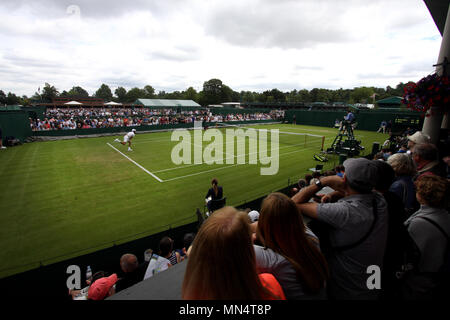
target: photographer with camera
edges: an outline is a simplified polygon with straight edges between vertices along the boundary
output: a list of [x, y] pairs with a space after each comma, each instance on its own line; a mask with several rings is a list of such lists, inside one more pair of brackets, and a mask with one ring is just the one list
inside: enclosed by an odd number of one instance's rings
[[[354, 158], [344, 161], [345, 172], [343, 178], [336, 176], [330, 176], [324, 177], [314, 184], [302, 189], [292, 198], [302, 213], [312, 219], [311, 223], [315, 224], [320, 230], [310, 225], [313, 232], [319, 236], [321, 249], [328, 261], [330, 272], [330, 278], [328, 284], [328, 295], [330, 299], [339, 299], [350, 300], [357, 299], [370, 300], [379, 298], [380, 290], [370, 290], [367, 285], [368, 276], [367, 272], [368, 266], [377, 266], [382, 267], [387, 238], [388, 218], [386, 202], [381, 194], [372, 191], [378, 176], [378, 169], [374, 161], [363, 158]], [[319, 203], [310, 200], [326, 185], [336, 191], [322, 197]], [[326, 231], [319, 234], [319, 230]]]

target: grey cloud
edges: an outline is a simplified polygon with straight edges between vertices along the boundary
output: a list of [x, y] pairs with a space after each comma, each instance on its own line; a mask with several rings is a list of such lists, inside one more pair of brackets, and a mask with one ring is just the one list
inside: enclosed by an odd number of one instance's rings
[[101, 18], [118, 17], [130, 12], [144, 10], [148, 10], [158, 14], [163, 14], [179, 4], [181, 0], [164, 1], [152, 0], [130, 0], [126, 1], [120, 0], [98, 0], [94, 1], [90, 0], [39, 0], [35, 1], [31, 0], [2, 0], [0, 7], [6, 7], [9, 11], [19, 9], [25, 7], [31, 8], [31, 12], [37, 16], [43, 14], [47, 17], [54, 18], [60, 16], [68, 15], [67, 10], [70, 6], [77, 6], [80, 10], [81, 16], [86, 17]]
[[161, 50], [159, 51], [155, 51], [151, 52], [150, 57], [152, 61], [153, 59], [160, 60], [166, 60], [176, 62], [184, 62], [192, 60], [198, 60], [199, 58], [198, 54], [195, 52], [191, 52], [172, 50]]
[[3, 58], [7, 61], [16, 66], [21, 67], [26, 67], [47, 68], [59, 68], [63, 67], [59, 64], [51, 61], [46, 61], [41, 59], [37, 59], [29, 57], [21, 56], [17, 56], [9, 53], [3, 56]]
[[340, 19], [345, 11], [345, 7], [334, 6], [333, 8], [328, 8], [319, 4], [316, 8], [313, 2], [303, 3], [304, 2], [290, 3], [288, 7], [285, 2], [266, 2], [265, 6], [254, 4], [250, 5], [246, 4], [214, 10], [207, 19], [205, 27], [207, 34], [216, 36], [232, 44], [241, 46], [258, 47], [305, 48], [321, 43], [330, 43], [350, 41], [354, 38], [354, 34], [349, 33]]

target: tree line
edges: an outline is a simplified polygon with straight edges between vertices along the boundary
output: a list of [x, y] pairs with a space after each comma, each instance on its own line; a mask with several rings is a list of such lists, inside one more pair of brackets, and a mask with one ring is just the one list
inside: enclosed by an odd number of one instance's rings
[[333, 89], [314, 88], [310, 90], [303, 89], [284, 92], [276, 88], [262, 92], [246, 91], [237, 92], [233, 90], [219, 79], [211, 79], [204, 82], [202, 90], [198, 92], [192, 86], [185, 90], [169, 92], [161, 91], [156, 92], [152, 85], [147, 85], [142, 88], [135, 87], [128, 90], [120, 86], [113, 91], [107, 84], [102, 84], [91, 97], [86, 90], [79, 86], [74, 86], [68, 91], [64, 90], [61, 92], [53, 85], [46, 83], [41, 91], [40, 86], [33, 96], [18, 96], [10, 91], [7, 95], [0, 89], [0, 105], [31, 105], [37, 103], [50, 103], [54, 98], [61, 97], [73, 98], [90, 97], [100, 98], [106, 101], [111, 101], [123, 103], [134, 103], [138, 98], [155, 99], [192, 100], [204, 106], [226, 102], [257, 103], [310, 103], [314, 102], [337, 103], [369, 103], [392, 96], [402, 96], [406, 84], [401, 82], [394, 88], [389, 86], [385, 88], [367, 87], [358, 87], [351, 89]]

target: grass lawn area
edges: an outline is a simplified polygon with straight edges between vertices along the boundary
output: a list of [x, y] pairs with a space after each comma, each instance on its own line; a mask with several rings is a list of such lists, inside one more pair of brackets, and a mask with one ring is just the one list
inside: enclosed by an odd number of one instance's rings
[[[313, 155], [320, 152], [321, 139], [312, 137], [298, 136], [291, 135], [287, 141], [280, 132], [279, 159], [279, 169], [276, 175], [260, 175], [260, 169], [268, 165], [256, 164], [194, 164], [175, 165], [171, 159], [171, 152], [178, 142], [171, 141], [172, 132], [137, 134], [133, 141], [133, 152], [128, 152], [126, 148], [113, 140], [122, 136], [28, 143], [21, 146], [9, 148], [0, 152], [0, 278], [37, 267], [40, 262], [45, 265], [111, 246], [113, 242], [117, 244], [129, 241], [174, 227], [196, 221], [195, 209], [199, 208], [203, 211], [204, 199], [213, 177], [217, 178], [227, 198], [227, 204], [236, 206], [282, 188], [304, 176], [317, 162], [313, 160]], [[278, 129], [282, 132], [308, 133], [325, 137], [325, 149], [330, 146], [337, 134], [337, 129], [296, 125], [260, 125], [253, 128], [264, 129]], [[362, 155], [370, 153], [374, 141], [381, 143], [388, 138], [386, 134], [355, 130], [355, 136], [366, 148]], [[324, 169], [328, 170], [338, 164], [338, 156], [329, 156], [330, 161], [324, 163]]]

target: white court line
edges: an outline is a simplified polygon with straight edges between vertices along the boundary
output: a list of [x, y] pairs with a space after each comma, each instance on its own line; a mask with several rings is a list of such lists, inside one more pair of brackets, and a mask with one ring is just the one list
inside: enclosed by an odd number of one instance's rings
[[[202, 164], [193, 164], [182, 166], [168, 168], [155, 171], [153, 172], [156, 173], [170, 171], [175, 170], [182, 169], [194, 166], [202, 165], [205, 163], [200, 163]], [[299, 143], [301, 144], [290, 145], [279, 148], [279, 150], [287, 148], [289, 148], [297, 146], [304, 145], [304, 143]], [[260, 153], [258, 152], [260, 151], [256, 152], [244, 154], [247, 156]], [[326, 138], [325, 141], [335, 139], [335, 137], [328, 137], [330, 138]], [[306, 150], [312, 148], [310, 147], [306, 147], [301, 150]], [[229, 158], [225, 158], [224, 161], [229, 160], [227, 159], [232, 159], [232, 157], [227, 157]], [[238, 156], [239, 155], [234, 155], [234, 158], [237, 158]]]
[[[153, 172], [155, 173], [163, 172], [181, 169], [189, 167], [201, 165], [205, 164], [206, 163], [203, 163], [199, 164], [192, 164], [183, 166], [173, 167], [156, 171]], [[291, 145], [290, 145], [282, 147], [279, 148], [279, 150], [287, 148], [289, 148], [297, 146], [304, 145], [304, 143], [299, 144]], [[223, 159], [223, 161], [224, 161], [238, 157], [238, 155], [235, 155], [231, 157], [231, 153], [230, 155], [229, 153], [230, 157]], [[257, 152], [247, 153], [243, 156], [247, 156], [260, 153], [259, 152], [258, 150]], [[303, 150], [307, 149], [305, 148], [306, 149], [301, 149]], [[222, 152], [221, 152], [222, 154], [224, 153]]]
[[108, 145], [119, 153], [127, 159], [133, 163], [145, 172], [153, 177], [160, 182], [165, 182], [159, 178], [155, 175], [149, 171], [133, 160], [111, 145], [112, 144], [108, 143], [106, 144]]
[[224, 167], [212, 169], [195, 173], [186, 175], [164, 180], [164, 182], [166, 182], [180, 179], [184, 178], [201, 174], [214, 171], [225, 169], [233, 167], [240, 165], [245, 165], [246, 163], [242, 164], [236, 164]]
[[[236, 164], [224, 167], [218, 168], [213, 169], [199, 172], [191, 174], [186, 175], [164, 180], [164, 182], [166, 182], [180, 179], [192, 176], [199, 175], [205, 173], [214, 171], [221, 170], [233, 167], [240, 165], [244, 165], [248, 163], [243, 163], [245, 164]], [[281, 156], [299, 152], [301, 152], [307, 149], [311, 149], [309, 148], [303, 148], [303, 149], [285, 153], [279, 154]], [[178, 167], [181, 168], [185, 168], [189, 166], [184, 166], [182, 167]], [[193, 165], [188, 165], [191, 166]]]

